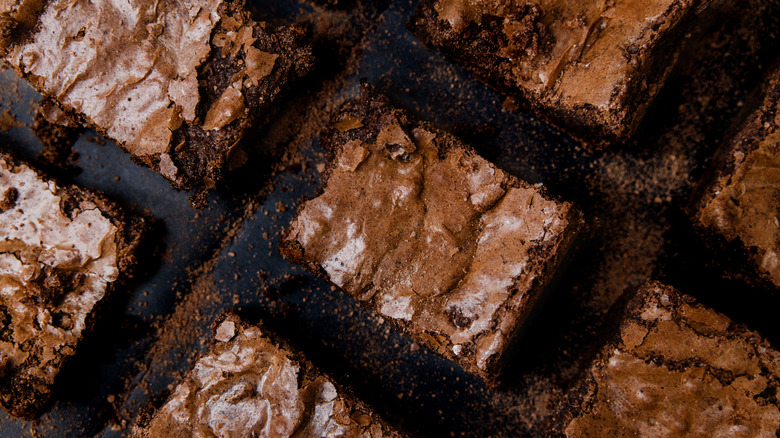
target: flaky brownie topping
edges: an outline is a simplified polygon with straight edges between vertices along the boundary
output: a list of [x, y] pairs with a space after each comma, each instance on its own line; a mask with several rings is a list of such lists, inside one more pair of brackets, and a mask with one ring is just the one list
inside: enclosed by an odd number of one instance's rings
[[276, 345], [266, 337], [261, 329], [255, 326], [246, 327], [231, 319], [226, 319], [217, 328], [215, 337], [218, 343], [212, 351], [198, 360], [192, 370], [152, 420], [145, 432], [150, 437], [174, 437], [253, 436], [274, 438], [295, 436], [308, 437], [396, 437], [396, 433], [385, 428], [360, 407], [344, 398], [327, 378], [305, 374], [290, 352]]
[[658, 284], [645, 287], [641, 304], [629, 309], [630, 315], [621, 327], [620, 340], [599, 360], [590, 373], [595, 385], [589, 407], [565, 427], [566, 436], [699, 436], [703, 437], [726, 436], [741, 437], [774, 436], [780, 427], [780, 414], [776, 397], [776, 390], [780, 381], [780, 354], [753, 332], [736, 328], [727, 317], [701, 305], [669, 288]]
[[511, 74], [517, 84], [536, 93], [555, 90], [554, 98], [569, 107], [588, 105], [603, 109], [609, 109], [616, 97], [620, 98], [630, 74], [636, 68], [632, 53], [642, 49], [667, 27], [671, 25], [666, 14], [672, 9], [681, 7], [683, 2], [676, 0], [609, 0], [587, 1], [557, 0], [438, 0], [434, 7], [441, 19], [447, 21], [456, 33], [472, 23], [480, 23], [485, 16], [499, 17], [507, 43], [502, 47], [503, 55], [511, 65]]
[[25, 378], [34, 378], [50, 384], [59, 371], [63, 358], [72, 355], [86, 327], [86, 320], [96, 303], [105, 296], [108, 285], [118, 279], [116, 228], [90, 201], [69, 206], [57, 185], [40, 177], [36, 172], [23, 165], [17, 166], [0, 156], [0, 233], [3, 237], [0, 241], [0, 377], [24, 370]]
[[780, 224], [778, 217], [780, 210], [780, 118], [780, 102], [775, 101], [771, 112], [775, 114], [774, 119], [765, 121], [762, 127], [762, 133], [760, 138], [748, 140], [755, 144], [745, 150], [739, 149], [733, 150], [729, 165], [734, 169], [732, 173], [722, 175], [715, 183], [715, 193], [701, 208], [698, 215], [703, 225], [722, 235], [728, 241], [740, 240], [746, 247], [755, 249], [754, 264], [762, 273], [766, 274], [775, 286], [780, 286]]
[[[396, 120], [387, 119], [374, 138], [350, 140], [339, 149], [322, 195], [306, 203], [285, 237], [300, 247], [306, 261], [323, 270], [331, 281], [362, 302], [370, 302], [380, 312], [422, 338], [442, 354], [461, 359], [473, 369], [487, 370], [489, 360], [497, 358], [536, 297], [531, 293], [563, 239], [576, 221], [572, 205], [549, 200], [539, 188], [523, 184], [463, 146], [450, 146], [455, 139], [422, 126], [407, 130]], [[346, 132], [364, 123], [348, 115], [335, 125]]]
[[440, 48], [489, 85], [501, 91], [515, 94], [541, 117], [566, 129], [570, 135], [583, 141], [586, 149], [595, 149], [628, 139], [635, 132], [647, 109], [676, 63], [681, 45], [692, 28], [693, 19], [708, 7], [712, 0], [599, 0], [585, 1], [563, 0], [422, 0], [409, 26], [424, 41]]
[[[253, 35], [255, 23], [241, 14], [221, 16], [223, 0], [146, 2], [142, 1], [117, 2], [106, 0], [56, 0], [48, 3], [38, 19], [37, 33], [9, 49], [5, 60], [29, 77], [43, 93], [54, 97], [67, 108], [83, 115], [86, 121], [101, 129], [132, 153], [157, 166], [160, 173], [173, 181], [177, 180], [178, 170], [171, 157], [176, 144], [172, 144], [173, 132], [184, 124], [198, 127], [207, 132], [221, 129], [244, 115], [247, 107], [244, 94], [246, 88], [256, 86], [274, 67], [277, 54], [264, 52], [251, 45], [256, 41]], [[198, 117], [201, 100], [198, 72], [213, 50], [222, 50], [224, 57], [242, 55], [243, 68], [234, 75], [231, 83], [211, 106], [203, 110], [206, 116]]]

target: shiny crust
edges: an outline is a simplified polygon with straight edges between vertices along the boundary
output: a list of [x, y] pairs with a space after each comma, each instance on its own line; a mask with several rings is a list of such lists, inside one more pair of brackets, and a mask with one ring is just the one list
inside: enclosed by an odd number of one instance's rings
[[[542, 188], [529, 186], [483, 160], [459, 140], [426, 124], [409, 120], [405, 114], [389, 105], [388, 101], [365, 86], [360, 99], [346, 103], [322, 138], [323, 146], [337, 156], [325, 175], [326, 183], [318, 197], [302, 206], [295, 221], [282, 237], [281, 248], [284, 255], [342, 288], [363, 306], [383, 316], [397, 328], [440, 355], [454, 361], [492, 385], [496, 384], [505, 348], [520, 326], [576, 235], [581, 223], [581, 215], [569, 204], [549, 200]], [[328, 193], [341, 166], [349, 165], [350, 149], [357, 141], [369, 146], [392, 131], [394, 126], [412, 134], [423, 152], [413, 152], [410, 156], [412, 161], [430, 149], [424, 145], [426, 135], [436, 146], [439, 158], [426, 158], [432, 168], [438, 166], [448, 169], [435, 174], [453, 179], [452, 186], [425, 186], [429, 193], [426, 219], [434, 222], [418, 231], [430, 236], [434, 243], [430, 251], [412, 252], [407, 263], [421, 266], [408, 277], [420, 298], [406, 298], [402, 284], [387, 279], [406, 272], [403, 267], [392, 268], [390, 260], [404, 255], [394, 250], [385, 255], [382, 266], [371, 272], [373, 283], [365, 284], [366, 278], [349, 273], [341, 275], [333, 263], [320, 263], [311, 246], [309, 254], [300, 239], [306, 232], [304, 222], [310, 213], [307, 206], [325, 196], [339, 200], [338, 195]], [[545, 214], [544, 222], [550, 221], [549, 236], [537, 244], [513, 242], [518, 235], [511, 233], [494, 241], [498, 246], [492, 250], [486, 250], [492, 241], [485, 236], [502, 234], [502, 228], [493, 220], [506, 212], [522, 208], [512, 203], [526, 195], [540, 204], [538, 210], [530, 209], [527, 216], [531, 229], [544, 220], [533, 215]], [[449, 191], [466, 190], [459, 178], [482, 178], [486, 175], [492, 175], [460, 210], [456, 202], [447, 201]], [[385, 244], [371, 240], [383, 239], [378, 229], [376, 236], [367, 232], [366, 257], [381, 253]], [[496, 288], [473, 289], [473, 280], [483, 275], [495, 276]], [[445, 230], [449, 222], [463, 229], [442, 242], [439, 233], [430, 234], [429, 230]], [[408, 181], [390, 175], [377, 174], [376, 178], [404, 187]], [[389, 226], [387, 233], [393, 234], [395, 229], [406, 230], [407, 219]], [[492, 260], [488, 253], [505, 254], [506, 264]], [[520, 275], [507, 273], [506, 266], [524, 266]], [[375, 196], [384, 197], [391, 188], [378, 187]], [[426, 238], [421, 234], [414, 245], [425, 245]], [[472, 307], [474, 300], [485, 300], [483, 305]], [[453, 159], [466, 167], [449, 166]], [[471, 263], [480, 267], [474, 270], [467, 268]], [[391, 154], [402, 152], [391, 146]], [[487, 223], [492, 232], [481, 228]], [[336, 222], [333, 226], [339, 229], [343, 224]], [[452, 263], [442, 261], [452, 256]], [[437, 251], [444, 251], [440, 258]]]
[[[96, 193], [73, 186], [60, 186], [58, 193], [61, 199], [60, 209], [65, 215], [86, 205], [96, 206], [102, 215], [107, 218], [116, 229], [114, 239], [116, 246], [116, 266], [118, 273], [116, 280], [108, 283], [102, 298], [94, 304], [86, 316], [83, 329], [78, 336], [77, 343], [66, 348], [76, 349], [68, 354], [56, 353], [46, 362], [56, 370], [50, 378], [44, 379], [36, 376], [35, 368], [38, 361], [35, 355], [31, 355], [23, 367], [6, 369], [0, 385], [0, 402], [7, 411], [13, 415], [26, 419], [34, 419], [46, 409], [51, 399], [53, 382], [57, 380], [55, 376], [72, 355], [77, 354], [77, 344], [79, 340], [88, 335], [100, 318], [101, 310], [111, 302], [129, 279], [133, 277], [135, 267], [138, 263], [137, 255], [145, 234], [149, 228], [149, 220], [142, 216], [126, 214], [124, 210], [115, 203]], [[0, 154], [0, 160], [19, 166], [23, 164], [5, 154]], [[41, 299], [39, 305], [43, 310], [53, 305], [46, 299]], [[72, 292], [67, 285], [62, 284], [60, 294], [66, 296]], [[49, 181], [53, 181], [39, 174], [40, 178]]]
[[[385, 422], [369, 408], [318, 370], [300, 353], [257, 324], [251, 324], [231, 312], [221, 316], [213, 326], [214, 338], [210, 350], [196, 360], [195, 368], [187, 374], [164, 404], [158, 408], [147, 406], [139, 416], [131, 435], [140, 438], [144, 437], [213, 436], [214, 432], [208, 427], [216, 423], [207, 421], [212, 415], [201, 416], [201, 412], [212, 413], [216, 409], [228, 421], [220, 426], [225, 433], [232, 426], [246, 435], [251, 428], [251, 415], [243, 417], [239, 414], [240, 406], [270, 400], [267, 408], [273, 415], [268, 417], [266, 425], [275, 431], [271, 436], [328, 436], [394, 438], [403, 436]], [[253, 382], [263, 393], [244, 390], [243, 398], [232, 398], [224, 396], [246, 382]], [[241, 368], [218, 358], [225, 358], [224, 353], [229, 351], [247, 359]], [[199, 376], [222, 375], [222, 380], [216, 383], [211, 382], [209, 388], [199, 387], [196, 371]], [[325, 432], [312, 427], [323, 420], [331, 426]], [[188, 411], [176, 401], [186, 393]], [[229, 408], [220, 410], [213, 402], [216, 398]], [[233, 367], [221, 372], [219, 366]], [[332, 412], [326, 415], [329, 406]]]
[[638, 291], [625, 308], [621, 324], [613, 339], [604, 347], [561, 405], [553, 428], [554, 436], [578, 437], [650, 435], [655, 436], [718, 436], [735, 433], [739, 436], [774, 436], [780, 429], [780, 413], [778, 409], [777, 390], [780, 384], [779, 353], [757, 334], [669, 287], [659, 283], [649, 283]]
[[[769, 232], [744, 234], [746, 226], [752, 222], [772, 221], [776, 216], [765, 212], [779, 207], [777, 196], [780, 191], [771, 163], [767, 161], [756, 167], [751, 155], [758, 153], [778, 157], [778, 118], [780, 106], [780, 69], [776, 66], [759, 91], [757, 108], [742, 121], [735, 135], [728, 137], [714, 158], [706, 175], [700, 180], [693, 193], [687, 210], [696, 231], [715, 252], [725, 267], [727, 275], [742, 279], [752, 285], [775, 290], [779, 285], [776, 268], [774, 280], [769, 270], [761, 268], [760, 261], [768, 251], [780, 252], [780, 245], [773, 234]], [[733, 184], [732, 179], [750, 170], [750, 166], [755, 166], [754, 172], [761, 171], [768, 172], [762, 179], [762, 201], [757, 204], [755, 200], [743, 199], [745, 203], [741, 208], [737, 205], [723, 205], [723, 200], [717, 201], [718, 194]], [[717, 202], [724, 210], [721, 214], [728, 214], [733, 218], [720, 226], [713, 219], [713, 213]], [[745, 238], [758, 243], [762, 241], [761, 248], [745, 244]], [[743, 225], [742, 232], [733, 227], [738, 218]], [[748, 210], [761, 205], [763, 213]]]
[[[689, 22], [712, 1], [661, 0], [650, 2], [622, 2], [612, 9], [601, 2], [486, 0], [465, 3], [460, 0], [423, 0], [407, 26], [423, 41], [442, 50], [491, 87], [517, 96], [540, 117], [564, 130], [592, 150], [600, 149], [610, 144], [627, 140], [633, 133], [674, 65], [684, 36], [689, 30]], [[629, 13], [618, 11], [640, 6], [648, 8], [647, 14], [663, 13], [644, 22], [633, 22]], [[582, 9], [581, 15], [559, 11]], [[613, 33], [610, 27], [612, 21], [620, 22]]]
[[[240, 166], [247, 159], [240, 142], [254, 127], [266, 121], [277, 98], [293, 80], [305, 74], [312, 62], [310, 48], [304, 43], [308, 31], [298, 26], [276, 28], [253, 21], [241, 1], [212, 0], [201, 8], [197, 2], [164, 2], [152, 9], [142, 2], [129, 11], [118, 11], [106, 1], [65, 3], [61, 1], [49, 1], [38, 17], [37, 29], [20, 36], [21, 21], [17, 22], [13, 15], [4, 14], [7, 30], [5, 61], [46, 96], [56, 98], [65, 111], [81, 122], [112, 138], [137, 161], [162, 174], [178, 189], [211, 190], [227, 170]], [[82, 21], [84, 14], [96, 17], [93, 22]], [[123, 30], [106, 34], [104, 26]], [[50, 48], [62, 46], [62, 52], [51, 52]], [[133, 19], [134, 28], [122, 28]], [[73, 61], [71, 51], [82, 57]]]

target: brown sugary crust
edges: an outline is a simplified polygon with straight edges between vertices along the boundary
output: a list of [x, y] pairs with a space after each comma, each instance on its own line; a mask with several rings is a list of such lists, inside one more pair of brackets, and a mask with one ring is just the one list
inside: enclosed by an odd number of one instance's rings
[[754, 286], [769, 290], [776, 289], [769, 275], [759, 269], [756, 263], [748, 262], [756, 259], [758, 252], [757, 248], [745, 245], [740, 238], [729, 241], [720, 233], [712, 227], [705, 225], [702, 220], [702, 211], [716, 196], [723, 188], [724, 184], [736, 170], [735, 154], [748, 155], [759, 147], [759, 141], [767, 136], [769, 126], [773, 124], [780, 106], [780, 65], [775, 65], [770, 76], [759, 89], [756, 97], [761, 103], [747, 106], [759, 107], [742, 121], [735, 135], [728, 137], [712, 159], [707, 171], [694, 188], [689, 202], [685, 209], [695, 230], [704, 241], [717, 255], [719, 263], [724, 267], [724, 272], [727, 276], [744, 281]]
[[[694, 7], [682, 0], [678, 1], [667, 12], [666, 20], [677, 24], [656, 39], [650, 47], [637, 47], [624, 51], [624, 56], [630, 60], [631, 69], [625, 76], [627, 94], [621, 105], [605, 111], [588, 104], [571, 109], [549, 105], [536, 99], [531, 92], [515, 83], [508, 68], [501, 63], [507, 59], [500, 57], [502, 45], [506, 46], [506, 37], [500, 26], [503, 17], [487, 17], [483, 25], [471, 24], [460, 33], [455, 32], [446, 21], [439, 19], [439, 14], [434, 8], [435, 0], [423, 0], [406, 26], [424, 43], [437, 48], [460, 64], [478, 79], [497, 91], [518, 97], [522, 104], [548, 123], [558, 127], [582, 143], [587, 150], [596, 151], [616, 143], [624, 142], [632, 136], [660, 87], [671, 72], [675, 64], [683, 41], [695, 16], [712, 1], [707, 0]], [[539, 45], [545, 45], [544, 34], [531, 27], [524, 39], [537, 40]]]
[[[114, 283], [108, 283], [105, 295], [93, 308], [86, 320], [86, 327], [81, 338], [87, 337], [101, 319], [102, 310], [110, 305], [112, 301], [118, 298], [118, 293], [135, 274], [135, 268], [138, 264], [138, 252], [144, 241], [145, 235], [151, 227], [151, 218], [136, 214], [129, 215], [124, 208], [97, 192], [70, 185], [59, 185], [60, 189], [58, 194], [62, 199], [60, 208], [66, 214], [86, 202], [94, 204], [111, 222], [117, 229], [116, 237], [117, 249], [117, 267], [120, 275]], [[11, 415], [28, 420], [34, 420], [48, 408], [52, 397], [52, 386], [35, 378], [17, 374], [0, 378], [0, 403]], [[22, 163], [5, 152], [0, 152], [0, 157], [14, 163]], [[72, 356], [64, 356], [61, 363], [67, 363]], [[49, 180], [53, 179], [36, 171], [43, 178]]]
[[[228, 171], [241, 166], [246, 160], [246, 153], [242, 150], [244, 140], [252, 133], [269, 122], [278, 101], [294, 81], [307, 73], [313, 64], [308, 27], [297, 24], [275, 28], [265, 23], [259, 22], [253, 26], [252, 31], [255, 40], [252, 46], [262, 51], [279, 55], [270, 73], [251, 86], [245, 87], [242, 93], [246, 108], [240, 116], [217, 131], [207, 131], [198, 123], [183, 122], [173, 133], [169, 155], [177, 170], [176, 180], [169, 180], [174, 188], [185, 191], [197, 190], [192, 202], [200, 207], [200, 198], [220, 181]], [[243, 51], [223, 57], [223, 50], [212, 43], [209, 57], [198, 69], [198, 76], [200, 100], [196, 112], [196, 122], [205, 120], [208, 111], [219, 99], [225, 90], [234, 83], [245, 63], [245, 55]], [[240, 17], [247, 22], [251, 21], [251, 16], [244, 8], [244, 0], [231, 0], [222, 4], [218, 11], [221, 16]], [[87, 127], [107, 136], [104, 127], [90, 123], [82, 115], [60, 102], [70, 117]], [[10, 20], [4, 32], [14, 37], [5, 39], [6, 47], [20, 43], [32, 33], [29, 29], [28, 35], [20, 36]], [[132, 155], [133, 160], [156, 171], [160, 169], [159, 158], [149, 155]], [[56, 99], [56, 96], [47, 96], [39, 79], [18, 71], [16, 72], [29, 81], [44, 97]], [[221, 20], [211, 34], [228, 33]], [[117, 141], [118, 146], [128, 153], [133, 153], [132, 148]], [[5, 28], [0, 22], [0, 32]]]
[[[682, 294], [672, 287], [655, 281], [643, 285], [616, 313], [620, 320], [619, 327], [611, 331], [604, 346], [593, 359], [592, 364], [578, 379], [558, 406], [555, 414], [545, 426], [547, 436], [564, 438], [566, 428], [577, 418], [589, 414], [597, 403], [604, 403], [599, 394], [600, 387], [595, 374], [610, 367], [610, 362], [616, 355], [616, 351], [631, 351], [634, 347], [626, 347], [624, 340], [629, 339], [631, 327], [659, 324], [661, 318], [648, 322], [643, 319], [642, 314], [659, 306], [670, 315], [670, 321], [681, 327], [694, 327], [694, 332], [698, 332], [697, 323], [710, 329], [716, 324], [721, 328], [707, 335], [696, 334], [703, 338], [708, 336], [717, 339], [736, 340], [755, 346], [756, 350], [769, 357], [778, 357], [771, 345], [756, 333], [699, 303], [691, 296]], [[700, 357], [696, 342], [690, 340], [690, 345], [686, 344], [691, 357], [681, 361], [659, 355], [646, 359], [649, 366], [666, 366], [677, 372], [706, 369], [728, 385], [738, 376], [724, 364], [706, 363], [704, 356]], [[763, 366], [759, 372], [760, 376], [747, 376], [747, 378], [766, 379], [767, 388], [756, 397], [761, 399], [760, 405], [778, 405], [777, 393], [778, 383], [776, 365], [770, 359], [771, 370]], [[710, 318], [718, 323], [709, 326], [706, 318]], [[673, 393], [682, 389], [666, 387], [669, 392]], [[724, 346], [723, 356], [733, 353]], [[586, 428], [578, 432], [586, 434], [594, 430]], [[695, 394], [701, 397], [711, 397], [711, 394]], [[736, 353], [752, 358], [747, 352]], [[747, 422], [748, 414], [743, 419], [734, 421]], [[666, 339], [665, 341], [674, 343], [678, 339]], [[728, 357], [721, 362], [730, 363]], [[682, 405], [678, 409], [685, 410], [686, 406]], [[604, 424], [605, 431], [611, 425]], [[754, 425], [742, 423], [749, 428]], [[639, 384], [639, 393], [644, 388]], [[760, 361], [768, 360], [765, 355]], [[747, 400], [750, 395], [743, 395]], [[693, 383], [685, 382], [687, 386]], [[737, 419], [742, 414], [736, 414]], [[637, 377], [640, 382], [642, 377]]]
[[[220, 315], [211, 327], [213, 336], [217, 334], [217, 329], [224, 321], [230, 321], [234, 323], [236, 328], [236, 333], [242, 333], [247, 327], [256, 326], [263, 328], [263, 335], [270, 340], [273, 345], [289, 354], [290, 359], [297, 363], [300, 368], [298, 378], [299, 386], [304, 386], [320, 377], [324, 377], [335, 386], [340, 396], [345, 399], [350, 411], [357, 411], [370, 417], [373, 422], [379, 423], [384, 431], [399, 431], [398, 425], [391, 425], [364, 403], [355, 397], [350, 389], [339, 384], [326, 373], [321, 371], [299, 350], [291, 346], [289, 342], [263, 326], [261, 322], [249, 321], [238, 315], [233, 311], [227, 311]], [[135, 424], [132, 428], [130, 436], [137, 438], [152, 438], [147, 429], [154, 417], [157, 410], [165, 404], [167, 397], [148, 402], [141, 410], [136, 418]], [[204, 355], [213, 350], [218, 341], [212, 336]], [[193, 362], [193, 366], [201, 358], [197, 357]], [[399, 432], [396, 436], [400, 437], [407, 436]]]
[[[320, 142], [332, 157], [338, 148], [352, 140], [359, 140], [369, 143], [375, 139], [381, 129], [389, 123], [399, 123], [405, 130], [413, 124], [436, 134], [441, 157], [450, 149], [461, 149], [470, 154], [477, 155], [473, 149], [450, 134], [434, 127], [428, 123], [421, 123], [411, 119], [404, 111], [394, 107], [385, 96], [375, 91], [370, 85], [362, 84], [360, 98], [345, 102], [329, 125], [321, 134]], [[416, 335], [413, 329], [414, 321], [405, 321], [395, 318], [385, 318], [395, 329], [419, 342], [435, 353], [462, 366], [467, 371], [480, 377], [491, 387], [499, 387], [502, 368], [506, 362], [502, 351], [491, 357], [484, 370], [476, 366], [473, 361], [453, 353], [452, 343], [442, 342], [442, 337], [434, 334], [427, 336]], [[543, 273], [535, 278], [527, 299], [518, 309], [508, 309], [506, 302], [498, 312], [515, 312], [522, 315], [527, 315], [534, 303], [554, 274], [558, 266], [577, 236], [584, 222], [581, 212], [572, 208], [569, 219], [569, 223], [560, 240], [539, 249], [540, 253], [553, 255], [546, 265]], [[291, 262], [304, 266], [311, 272], [325, 279], [335, 287], [325, 270], [319, 265], [306, 259], [303, 248], [297, 240], [291, 238], [292, 228], [287, 228], [280, 239], [280, 251]], [[363, 127], [344, 131], [336, 127], [346, 114], [363, 121]], [[326, 191], [331, 173], [339, 165], [333, 159], [323, 174], [323, 185], [318, 191], [315, 198]], [[362, 307], [377, 314], [381, 314], [377, 300], [357, 300]], [[509, 187], [529, 187], [526, 183], [509, 174]], [[508, 340], [512, 338], [521, 328], [524, 317], [520, 318]], [[531, 257], [528, 270], [533, 270], [538, 261]], [[299, 206], [296, 216], [303, 212], [305, 201]], [[540, 191], [547, 198], [546, 190], [541, 186]]]

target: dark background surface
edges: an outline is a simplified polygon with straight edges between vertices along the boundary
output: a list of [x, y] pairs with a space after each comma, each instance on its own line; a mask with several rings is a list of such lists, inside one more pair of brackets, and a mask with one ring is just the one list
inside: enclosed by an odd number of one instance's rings
[[[151, 400], [161, 400], [208, 344], [211, 323], [224, 310], [236, 308], [261, 319], [388, 419], [421, 436], [535, 436], [563, 393], [610, 331], [610, 310], [622, 296], [650, 279], [661, 279], [755, 329], [780, 346], [780, 330], [776, 323], [777, 295], [722, 278], [723, 268], [692, 232], [682, 210], [713, 153], [756, 101], [755, 94], [779, 50], [775, 34], [761, 30], [778, 23], [778, 1], [720, 1], [716, 17], [694, 29], [678, 64], [633, 141], [596, 154], [585, 153], [572, 139], [521, 110], [509, 111], [506, 101], [434, 50], [424, 47], [404, 26], [417, 4], [409, 0], [358, 1], [351, 7], [337, 11], [292, 0], [251, 1], [259, 18], [280, 22], [310, 22], [320, 64], [284, 101], [274, 120], [251, 141], [251, 161], [209, 197], [208, 207], [200, 211], [190, 208], [187, 194], [172, 190], [163, 177], [136, 165], [111, 142], [101, 145], [96, 133], [86, 132], [75, 145], [81, 172], [65, 181], [101, 190], [158, 218], [161, 252], [147, 255], [148, 263], [59, 377], [54, 406], [36, 422], [18, 421], [0, 411], [0, 436], [120, 436], [127, 433], [139, 409]], [[326, 159], [316, 140], [319, 131], [341, 101], [355, 95], [361, 77], [380, 88], [401, 108], [463, 136], [484, 156], [525, 181], [545, 183], [551, 193], [571, 201], [586, 213], [588, 227], [514, 344], [504, 388], [491, 390], [456, 366], [425, 351], [319, 279], [286, 262], [277, 252], [278, 235], [289, 223], [302, 197], [315, 194]], [[41, 146], [29, 128], [39, 96], [8, 70], [0, 71], [0, 105], [23, 125], [2, 132], [3, 145], [32, 162]]]

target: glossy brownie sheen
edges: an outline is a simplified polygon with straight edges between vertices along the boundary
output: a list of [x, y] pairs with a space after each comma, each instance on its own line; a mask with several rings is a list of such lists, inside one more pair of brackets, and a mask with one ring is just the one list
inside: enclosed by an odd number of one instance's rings
[[201, 357], [165, 403], [153, 416], [147, 425], [135, 429], [135, 437], [213, 437], [217, 436], [248, 437], [258, 436], [278, 438], [287, 437], [355, 437], [376, 438], [401, 436], [380, 419], [368, 408], [336, 388], [333, 383], [298, 354], [270, 339], [262, 327], [244, 323], [237, 316], [229, 315], [217, 325], [214, 336], [216, 344], [210, 352]]
[[748, 119], [738, 134], [725, 145], [708, 176], [704, 180], [693, 216], [694, 225], [712, 246], [723, 253], [734, 268], [732, 273], [745, 278], [752, 283], [780, 287], [780, 223], [778, 219], [780, 202], [780, 70], [776, 70], [769, 81], [763, 103]]
[[385, 99], [364, 91], [361, 99], [347, 103], [324, 141], [335, 153], [322, 194], [304, 204], [282, 240], [283, 252], [294, 261], [308, 266], [433, 350], [492, 382], [498, 361], [513, 334], [517, 331], [580, 225], [580, 217], [571, 204], [550, 199], [539, 186], [531, 186], [498, 169], [455, 138], [428, 125], [412, 121], [389, 105]]
[[0, 403], [13, 415], [32, 418], [45, 406], [51, 395], [51, 388], [65, 361], [76, 353], [79, 343], [94, 321], [96, 308], [108, 297], [118, 280], [128, 276], [135, 259], [133, 255], [144, 227], [141, 219], [126, 220], [116, 207], [99, 197], [74, 187], [62, 187], [22, 164], [17, 165], [5, 155], [0, 155], [0, 264]]
[[599, 148], [612, 142], [626, 140], [633, 132], [675, 63], [682, 38], [689, 29], [686, 22], [708, 4], [711, 0], [604, 0], [586, 1], [564, 0], [423, 0], [409, 25], [421, 39], [447, 53], [493, 87], [517, 94], [544, 118], [568, 131], [571, 135], [584, 141], [589, 148]]
[[38, 2], [16, 0], [31, 6], [0, 7], [0, 24], [4, 30], [0, 45], [5, 51], [5, 62], [26, 78], [45, 96], [54, 98], [67, 110], [116, 141], [136, 159], [162, 174], [177, 188], [211, 188], [226, 168], [242, 165], [245, 155], [239, 148], [242, 139], [255, 120], [266, 115], [272, 102], [287, 83], [307, 70], [311, 61], [309, 50], [300, 44], [304, 31], [296, 27], [271, 30], [265, 24], [253, 21], [240, 1], [221, 0], [148, 2], [137, 0], [120, 3], [104, 0], [53, 0], [41, 8]]
[[780, 430], [780, 412], [778, 408], [777, 391], [780, 380], [780, 354], [756, 333], [732, 322], [728, 317], [697, 303], [693, 299], [659, 283], [651, 283], [642, 288], [628, 306], [617, 339], [605, 347], [586, 374], [580, 387], [574, 390], [559, 431], [567, 437], [640, 436], [647, 437], [687, 436], [708, 437], [722, 436], [741, 437], [775, 436]]

